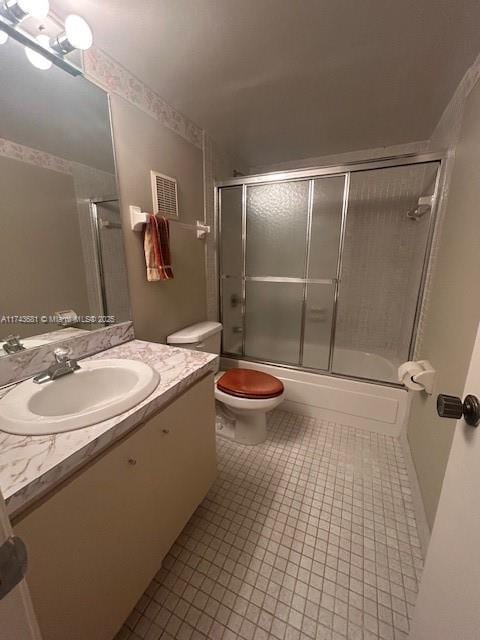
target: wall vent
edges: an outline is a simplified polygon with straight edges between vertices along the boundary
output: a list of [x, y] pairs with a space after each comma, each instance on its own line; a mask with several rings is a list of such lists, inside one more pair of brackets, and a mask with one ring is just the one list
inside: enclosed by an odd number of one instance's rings
[[177, 181], [175, 179], [152, 170], [151, 173], [151, 178], [153, 205], [153, 213], [168, 217], [178, 217]]

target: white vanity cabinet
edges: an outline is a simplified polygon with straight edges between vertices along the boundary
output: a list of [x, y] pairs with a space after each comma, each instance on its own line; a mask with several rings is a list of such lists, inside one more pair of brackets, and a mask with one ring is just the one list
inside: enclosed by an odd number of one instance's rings
[[112, 640], [138, 599], [160, 567], [162, 560], [213, 482], [216, 472], [214, 400], [212, 375], [208, 375], [190, 388], [159, 413], [137, 428], [96, 458], [14, 522], [14, 530], [26, 543], [29, 555], [28, 582], [44, 640]]

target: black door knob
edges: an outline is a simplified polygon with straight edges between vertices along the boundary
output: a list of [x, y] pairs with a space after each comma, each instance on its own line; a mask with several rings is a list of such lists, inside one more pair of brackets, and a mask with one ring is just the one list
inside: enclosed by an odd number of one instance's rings
[[480, 401], [475, 395], [467, 395], [462, 404], [462, 401], [460, 397], [446, 395], [447, 394], [439, 394], [437, 398], [437, 412], [440, 417], [459, 419], [463, 416], [466, 422], [471, 426], [476, 427], [480, 422]]

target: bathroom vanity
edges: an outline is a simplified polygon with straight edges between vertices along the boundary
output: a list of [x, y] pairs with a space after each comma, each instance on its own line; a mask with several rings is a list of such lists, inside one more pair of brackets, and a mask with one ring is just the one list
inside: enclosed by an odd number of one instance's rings
[[[1, 46], [2, 128], [0, 143], [0, 190], [2, 194], [2, 220], [0, 342], [0, 403], [11, 408], [10, 417], [0, 414], [0, 488], [16, 533], [28, 547], [27, 579], [44, 640], [112, 640], [161, 564], [162, 559], [207, 492], [216, 474], [213, 375], [218, 363], [218, 356], [134, 340], [112, 133], [109, 94], [84, 77], [73, 78], [54, 65], [45, 75], [31, 65], [23, 47], [10, 36]], [[202, 203], [202, 160], [195, 145], [191, 147], [200, 171], [179, 168], [179, 176], [187, 176], [185, 212]], [[134, 382], [142, 367], [133, 359], [149, 365], [160, 375], [159, 385], [138, 396]], [[159, 296], [155, 313], [179, 300], [175, 293], [171, 298]], [[203, 289], [200, 285], [192, 309], [203, 308]], [[204, 249], [197, 243], [194, 264], [203, 264]], [[78, 429], [61, 432], [52, 428], [54, 422]], [[203, 286], [202, 270], [194, 266], [198, 284]], [[77, 358], [82, 369], [70, 376]], [[158, 338], [164, 330], [159, 312]], [[41, 379], [21, 383], [34, 376]], [[5, 631], [0, 621], [0, 638]]]
[[[111, 640], [161, 565], [162, 560], [209, 489], [216, 475], [213, 375], [217, 359], [212, 355], [137, 341], [133, 341], [98, 354], [94, 358], [129, 357], [147, 362], [156, 368], [161, 377], [159, 386], [146, 400], [127, 412], [91, 427], [52, 436], [21, 437], [2, 433], [0, 437], [0, 481], [5, 488], [14, 530], [26, 543], [29, 555], [28, 582], [44, 640]], [[17, 471], [22, 465], [24, 469], [20, 480]]]

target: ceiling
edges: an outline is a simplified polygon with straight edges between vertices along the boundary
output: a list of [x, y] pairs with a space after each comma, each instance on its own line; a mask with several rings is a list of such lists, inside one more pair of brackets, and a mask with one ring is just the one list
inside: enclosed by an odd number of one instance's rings
[[479, 51], [480, 2], [474, 0], [136, 0], [55, 0], [51, 2], [60, 14], [73, 10], [88, 18], [95, 30], [96, 44], [141, 78], [177, 109], [206, 129], [214, 140], [244, 166], [249, 167], [321, 155], [428, 139], [458, 82]]

